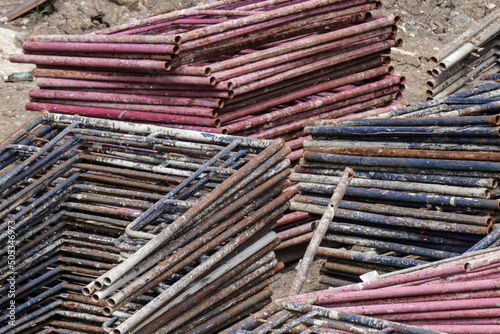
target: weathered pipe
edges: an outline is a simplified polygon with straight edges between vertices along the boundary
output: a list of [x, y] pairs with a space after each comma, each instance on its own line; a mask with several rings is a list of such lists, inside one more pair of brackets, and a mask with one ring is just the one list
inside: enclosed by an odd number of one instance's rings
[[[192, 74], [201, 75], [209, 70], [213, 73], [244, 65], [253, 62], [273, 57], [294, 51], [302, 49], [327, 42], [339, 37], [345, 37], [348, 35], [343, 35], [345, 29], [337, 30], [336, 31], [311, 37], [304, 38], [271, 48], [249, 54], [226, 60], [220, 61], [207, 67], [192, 67]], [[356, 30], [355, 34], [365, 31], [370, 31], [385, 26], [394, 24], [393, 20], [377, 20], [355, 26]], [[333, 15], [331, 18], [342, 16], [352, 13], [367, 11], [373, 8], [377, 4], [368, 4], [357, 7], [353, 7], [347, 10], [333, 12], [329, 15]], [[347, 28], [347, 34], [354, 34]]]
[[341, 235], [327, 234], [324, 238], [329, 241], [352, 245], [356, 245], [370, 247], [374, 247], [378, 249], [393, 251], [405, 254], [409, 254], [421, 256], [426, 258], [430, 258], [441, 259], [448, 258], [461, 254], [457, 253], [448, 252], [413, 246], [403, 244], [357, 237]]
[[121, 59], [89, 58], [91, 57], [73, 57], [51, 56], [14, 54], [16, 55], [10, 55], [9, 60], [15, 63], [33, 63], [39, 65], [55, 65], [59, 66], [78, 67], [105, 68], [114, 69], [125, 69], [130, 71], [145, 72], [166, 72], [167, 63], [165, 61], [145, 60]]
[[[366, 212], [378, 213], [387, 215], [413, 217], [422, 219], [439, 220], [453, 222], [491, 227], [493, 223], [493, 220], [491, 216], [478, 216], [449, 212], [445, 212], [415, 209], [406, 207], [398, 207], [390, 205], [378, 204], [374, 204], [343, 200], [340, 205], [340, 208]], [[315, 197], [311, 196], [297, 195], [295, 201], [300, 202], [319, 205], [326, 205], [326, 199], [322, 197]]]
[[[331, 297], [341, 292], [361, 290], [367, 290], [381, 288], [421, 280], [425, 278], [434, 278], [444, 276], [449, 276], [466, 272], [472, 270], [470, 262], [483, 257], [480, 252], [476, 252], [468, 256], [443, 260], [435, 264], [426, 265], [423, 269], [418, 270], [421, 267], [416, 267], [417, 270], [402, 274], [384, 277], [374, 281], [355, 284], [349, 286], [317, 292], [310, 293], [299, 296], [290, 297], [291, 300], [299, 302], [317, 297], [318, 299], [317, 304], [328, 304]], [[491, 252], [492, 256], [498, 255], [499, 251]], [[500, 259], [493, 260], [489, 255], [489, 262], [494, 261], [498, 262]]]
[[[339, 217], [376, 223], [386, 225], [403, 226], [419, 228], [427, 228], [435, 230], [452, 231], [457, 232], [464, 231], [465, 233], [482, 234], [486, 235], [490, 229], [486, 226], [479, 226], [429, 220], [409, 218], [401, 218], [397, 216], [392, 216], [388, 217], [383, 215], [365, 212], [360, 212], [356, 210], [351, 210], [341, 209], [338, 214]], [[393, 200], [398, 200], [397, 196], [384, 196], [397, 192], [385, 191], [378, 191], [370, 189], [356, 188], [348, 191], [346, 195], [358, 197]], [[319, 193], [328, 194], [333, 192], [325, 190], [328, 188], [333, 189], [333, 186], [304, 183], [299, 183], [299, 190], [311, 192], [320, 189], [326, 189]], [[419, 204], [421, 200], [429, 198], [429, 201], [423, 201], [430, 203], [434, 199], [438, 199], [445, 196], [433, 196], [429, 197], [418, 194], [416, 197], [409, 195], [405, 201], [413, 202], [415, 199]], [[299, 211], [304, 211], [310, 204], [293, 203], [292, 206]], [[477, 204], [479, 208], [483, 207], [482, 202], [487, 200], [471, 199], [470, 205]], [[323, 207], [317, 208], [313, 205], [308, 207], [315, 212]], [[464, 197], [464, 207], [468, 202]], [[384, 216], [387, 221], [384, 223]]]
[[219, 99], [203, 98], [188, 98], [150, 95], [126, 94], [107, 93], [95, 92], [73, 91], [51, 90], [30, 90], [29, 93], [30, 98], [65, 100], [77, 100], [103, 102], [120, 103], [152, 104], [156, 104], [178, 106], [197, 106], [211, 108], [220, 108], [224, 105], [223, 100]]
[[164, 54], [179, 54], [180, 50], [179, 46], [166, 44], [162, 45], [154, 44], [128, 44], [106, 43], [83, 43], [61, 42], [33, 42], [29, 41], [23, 43], [22, 48], [28, 51], [43, 51], [70, 52], [81, 52], [92, 53], [103, 52], [126, 53]]
[[[64, 105], [101, 108], [105, 109], [128, 110], [157, 113], [161, 113], [179, 115], [185, 115], [199, 117], [205, 117], [212, 118], [217, 117], [217, 111], [216, 113], [213, 108], [176, 106], [149, 105], [141, 104], [110, 103], [100, 102], [77, 101], [65, 100]], [[51, 104], [59, 104], [60, 106], [61, 101], [48, 99], [44, 103]]]
[[208, 126], [216, 127], [220, 126], [220, 121], [217, 119], [191, 116], [144, 112], [127, 110], [107, 109], [103, 108], [85, 107], [64, 105], [43, 103], [30, 102], [25, 105], [27, 110], [43, 111], [47, 110], [53, 112], [74, 115], [84, 115], [93, 117], [97, 117], [109, 119], [126, 120], [134, 120], [154, 122], [167, 122], [175, 124], [198, 124]]
[[[248, 120], [234, 123], [224, 126], [230, 133], [239, 131], [257, 126], [279, 118], [288, 117], [303, 112], [311, 110], [316, 108], [360, 95], [354, 88], [352, 91], [346, 91], [335, 94], [331, 96], [322, 97], [315, 100], [301, 103], [295, 106], [287, 107], [277, 111], [271, 112], [265, 115], [254, 117]], [[386, 74], [389, 69], [381, 66], [380, 68], [363, 72], [358, 74], [352, 75], [326, 83], [329, 89], [356, 82], [368, 76], [374, 78]], [[242, 109], [237, 112], [231, 113], [231, 120], [258, 112], [281, 103], [280, 99], [275, 101], [268, 102], [261, 104], [256, 108], [251, 107]], [[385, 82], [390, 86], [401, 83], [399, 76], [394, 78], [386, 79], [372, 84], [365, 85], [364, 90], [370, 87], [375, 90], [384, 86]], [[298, 98], [316, 93], [323, 90], [323, 84], [320, 84], [311, 91], [300, 92]], [[221, 121], [224, 122], [228, 120], [226, 115], [220, 115]]]
[[[407, 182], [357, 178], [352, 181], [352, 187], [385, 189], [394, 190], [416, 192], [436, 193], [446, 195], [453, 195], [466, 197], [489, 198], [491, 197], [491, 191], [486, 188], [466, 188], [443, 185], [434, 185], [426, 183]], [[291, 180], [295, 182], [309, 182], [323, 184], [337, 184], [339, 180], [338, 176], [316, 175], [293, 173], [291, 176]], [[317, 151], [305, 148], [304, 152]], [[320, 149], [320, 153], [325, 151]]]
[[299, 294], [302, 287], [306, 279], [307, 274], [311, 266], [319, 246], [328, 228], [329, 224], [333, 218], [338, 207], [354, 174], [353, 170], [349, 168], [346, 168], [339, 182], [319, 223], [313, 233], [313, 236], [308, 246], [305, 254], [297, 270], [296, 275], [289, 293], [291, 296]]
[[165, 85], [165, 89], [179, 89], [180, 87], [195, 90], [220, 90], [227, 91], [232, 89], [226, 86], [222, 87], [219, 84], [214, 86], [208, 83], [211, 79], [203, 77], [175, 76], [171, 75], [167, 76], [150, 75], [135, 73], [109, 72], [85, 71], [77, 69], [73, 70], [47, 69], [38, 68], [34, 70], [34, 75], [37, 77], [54, 78], [60, 78], [80, 80], [109, 81], [114, 82], [137, 83], [148, 83]]
[[[396, 98], [396, 96], [393, 92], [398, 91], [399, 87], [397, 86], [393, 86], [390, 88], [359, 96], [360, 97], [355, 98], [317, 109], [314, 109], [310, 111], [279, 120], [275, 122], [271, 122], [264, 124], [258, 128], [263, 130], [249, 136], [254, 138], [272, 138], [289, 132], [303, 129], [305, 123], [310, 120], [331, 117], [338, 117], [384, 103], [386, 103]], [[304, 118], [297, 121], [298, 117]], [[361, 89], [357, 92], [362, 93]], [[386, 92], [390, 95], [385, 95]], [[347, 105], [346, 108], [342, 106]]]
[[36, 83], [39, 87], [46, 88], [77, 88], [82, 89], [86, 88], [99, 89], [111, 89], [124, 90], [135, 90], [137, 94], [147, 94], [148, 91], [157, 90], [163, 92], [162, 95], [170, 96], [189, 97], [224, 98], [225, 99], [231, 98], [235, 95], [230, 91], [204, 90], [178, 90], [170, 85], [158, 83], [144, 83], [104, 81], [86, 80], [77, 80], [60, 78], [46, 77], [37, 77]]
[[422, 328], [386, 321], [387, 320], [369, 318], [362, 315], [356, 315], [343, 312], [305, 304], [300, 304], [288, 301], [278, 303], [289, 310], [304, 313], [313, 312], [317, 312], [317, 316], [335, 320], [339, 320], [362, 325], [372, 328], [382, 329], [387, 327], [400, 333], [415, 334], [435, 334], [439, 333]]

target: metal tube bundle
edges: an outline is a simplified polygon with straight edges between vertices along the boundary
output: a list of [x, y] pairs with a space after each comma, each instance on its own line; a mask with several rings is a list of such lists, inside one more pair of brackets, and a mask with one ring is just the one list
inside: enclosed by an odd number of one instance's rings
[[317, 251], [327, 259], [321, 281], [331, 285], [341, 285], [358, 280], [358, 276], [373, 270], [383, 273], [455, 256], [470, 251], [498, 245], [499, 239], [497, 229], [499, 204], [498, 179], [500, 167], [499, 115], [481, 111], [467, 116], [451, 117], [344, 120], [321, 120], [308, 123], [304, 131], [314, 138], [304, 142], [304, 155], [289, 180], [298, 183], [299, 193], [291, 204], [292, 211], [307, 212], [310, 216], [292, 229], [279, 232], [287, 239], [281, 246], [308, 242], [315, 227], [314, 218], [322, 215], [344, 169], [349, 166], [356, 172], [330, 226], [323, 245]]
[[[419, 326], [420, 330], [436, 331], [450, 333], [499, 333], [500, 314], [497, 305], [499, 298], [498, 285], [500, 250], [496, 248], [472, 252], [464, 255], [379, 276], [376, 275], [361, 283], [348, 285], [298, 296], [290, 297], [290, 302], [301, 303], [312, 301], [316, 305], [334, 312], [355, 314], [360, 317], [374, 317], [382, 321], [394, 321], [400, 325]], [[399, 328], [393, 327], [399, 332]]]
[[427, 82], [427, 94], [429, 98], [439, 98], [450, 95], [455, 92], [460, 92], [470, 88], [479, 86], [478, 78], [482, 75], [498, 73], [500, 69], [499, 62], [500, 20], [500, 10], [497, 9], [450, 43], [431, 59], [438, 64], [432, 70], [427, 71], [431, 78]]
[[418, 334], [438, 334], [442, 332], [372, 317], [350, 313], [320, 306], [312, 305], [308, 301], [304, 302], [293, 302], [284, 300], [276, 302], [260, 311], [245, 319], [221, 333], [226, 334], [242, 334], [271, 332], [276, 333], [318, 333], [322, 334], [331, 333], [395, 333]]
[[35, 75], [40, 89], [30, 91], [31, 102], [26, 105], [26, 109], [156, 124], [168, 127], [241, 135], [253, 135], [257, 138], [283, 138], [288, 141], [302, 137], [303, 124], [307, 119], [340, 117], [387, 105], [401, 97], [404, 79], [393, 75], [388, 54], [392, 46], [399, 46], [401, 41], [396, 39], [398, 16], [372, 17], [369, 11], [381, 7], [376, 0], [333, 0], [245, 1], [223, 0], [161, 15], [87, 35], [63, 36], [35, 36], [24, 44], [24, 55], [12, 55], [10, 61], [36, 63]]
[[[14, 286], [15, 300], [2, 292], [1, 305], [15, 304], [15, 320], [9, 317], [10, 310], [3, 308], [0, 325], [3, 333], [40, 332], [45, 329], [86, 333], [107, 332], [189, 332], [212, 333], [270, 302], [269, 285], [281, 267], [272, 250], [280, 243], [272, 229], [289, 205], [288, 201], [296, 193], [291, 190], [285, 191], [290, 162], [285, 158], [290, 152], [282, 140], [269, 141], [72, 116], [44, 114], [31, 121], [4, 142], [0, 150], [0, 213], [4, 221], [0, 226], [0, 241], [3, 253], [0, 271], [4, 293]], [[222, 314], [234, 314], [222, 321], [218, 318]], [[12, 284], [8, 280], [11, 275], [17, 275]]]
[[500, 103], [500, 83], [494, 82], [485, 84], [480, 87], [438, 98], [402, 108], [387, 111], [370, 117], [371, 118], [408, 118], [431, 117], [454, 117], [462, 115], [475, 114], [483, 112], [491, 112], [499, 109]]

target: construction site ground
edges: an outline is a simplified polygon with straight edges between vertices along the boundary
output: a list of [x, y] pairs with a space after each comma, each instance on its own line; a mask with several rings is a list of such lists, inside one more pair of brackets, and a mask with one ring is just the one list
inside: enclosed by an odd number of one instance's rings
[[[428, 77], [425, 71], [434, 65], [428, 60], [437, 51], [464, 31], [476, 20], [490, 13], [499, 4], [494, 0], [382, 0], [384, 8], [375, 14], [392, 14], [400, 16], [401, 20], [397, 36], [405, 41], [401, 49], [411, 52], [408, 56], [395, 51], [391, 55], [396, 74], [405, 76], [407, 80], [402, 102], [408, 104], [413, 104], [426, 100], [425, 83]], [[172, 0], [168, 1], [152, 0], [50, 0], [45, 5], [30, 12], [11, 22], [0, 21], [0, 76], [8, 75], [14, 72], [31, 71], [35, 66], [9, 63], [9, 54], [21, 53], [21, 44], [29, 35], [44, 34], [83, 34], [155, 14], [163, 11], [198, 4], [197, 0]], [[28, 99], [28, 90], [36, 88], [36, 82], [24, 82], [6, 83], [0, 80], [0, 140], [3, 140], [35, 114], [23, 108]], [[283, 273], [282, 278], [274, 284], [275, 297], [283, 296], [288, 292], [293, 276], [293, 266], [288, 266]], [[320, 264], [318, 260], [310, 271], [310, 276], [302, 293], [327, 287], [316, 284], [319, 273]], [[20, 0], [3, 0], [0, 4], [0, 17], [19, 4]]]

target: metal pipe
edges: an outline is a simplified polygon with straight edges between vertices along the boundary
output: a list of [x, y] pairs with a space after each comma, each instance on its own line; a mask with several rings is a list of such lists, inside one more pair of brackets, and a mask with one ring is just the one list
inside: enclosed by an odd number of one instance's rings
[[320, 244], [328, 228], [329, 224], [333, 218], [341, 200], [344, 195], [347, 188], [354, 175], [354, 171], [347, 167], [340, 180], [320, 221], [314, 232], [305, 254], [300, 264], [290, 290], [289, 295], [293, 296], [299, 294], [302, 287], [305, 281], [307, 273], [312, 265], [312, 262]]

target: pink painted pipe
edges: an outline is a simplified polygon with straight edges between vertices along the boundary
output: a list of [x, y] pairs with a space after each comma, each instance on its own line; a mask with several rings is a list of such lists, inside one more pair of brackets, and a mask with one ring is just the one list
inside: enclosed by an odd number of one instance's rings
[[500, 334], [500, 326], [496, 325], [457, 325], [449, 324], [447, 325], [422, 325], [421, 327], [431, 330], [436, 331], [452, 334]]
[[217, 19], [195, 18], [186, 18], [182, 19], [179, 19], [155, 24], [137, 28], [124, 31], [116, 34], [117, 35], [132, 35], [139, 34], [144, 32], [163, 28], [178, 24], [216, 24], [221, 23], [227, 21], [227, 19]]
[[[469, 319], [457, 319], [453, 320], [453, 324], [458, 325], [500, 325], [500, 318], [471, 318]], [[450, 325], [450, 320], [423, 320], [418, 321], [406, 321], [403, 323], [410, 325], [416, 326], [429, 325]]]
[[297, 211], [285, 215], [280, 219], [279, 220], [278, 219], [277, 226], [282, 226], [293, 223], [305, 220], [305, 219], [309, 219], [309, 214], [306, 212], [301, 212]]
[[284, 231], [280, 232], [277, 233], [277, 237], [281, 239], [282, 241], [285, 240], [301, 235], [308, 233], [312, 231], [312, 223], [307, 223], [302, 225], [288, 229]]
[[132, 121], [143, 121], [163, 123], [185, 124], [189, 125], [196, 124], [216, 127], [219, 120], [191, 116], [163, 114], [159, 113], [137, 112], [138, 111], [108, 109], [87, 107], [72, 106], [66, 105], [44, 104], [30, 102], [26, 104], [26, 110], [43, 111], [47, 110], [55, 113], [84, 115], [85, 116], [101, 118], [125, 120]]
[[[336, 288], [317, 292], [314, 292], [298, 296], [291, 297], [291, 301], [296, 302], [303, 302], [311, 299], [312, 298], [317, 298], [316, 304], [320, 305], [330, 303], [330, 299], [335, 298], [335, 295], [341, 292], [376, 289], [401, 284], [407, 283], [424, 279], [436, 278], [449, 276], [466, 272], [467, 264], [470, 260], [484, 256], [480, 254], [449, 262], [447, 262], [433, 266], [426, 267], [423, 269], [410, 272], [398, 275], [390, 276], [377, 280], [368, 282], [364, 282]], [[494, 253], [500, 262], [500, 251], [495, 251]]]
[[77, 67], [110, 68], [108, 69], [124, 69], [132, 71], [147, 72], [166, 72], [166, 62], [162, 61], [148, 60], [118, 59], [93, 58], [87, 57], [69, 57], [53, 56], [31, 55], [16, 54], [9, 57], [9, 61], [16, 63], [33, 63], [37, 65], [41, 65]]
[[460, 293], [452, 293], [431, 295], [410, 297], [391, 298], [374, 300], [366, 300], [347, 302], [338, 303], [325, 305], [325, 307], [332, 308], [338, 307], [359, 306], [382, 304], [393, 304], [404, 303], [425, 302], [435, 301], [456, 300], [466, 299], [489, 298], [493, 298], [500, 297], [500, 291], [496, 290], [482, 290], [484, 291], [479, 291]]
[[335, 296], [331, 296], [328, 303], [329, 307], [343, 302], [354, 301], [392, 298], [429, 295], [464, 292], [469, 292], [481, 290], [492, 290], [500, 288], [500, 280], [493, 279], [491, 280], [482, 280], [466, 282], [433, 284], [407, 287], [391, 287], [361, 291], [356, 291], [338, 292]]
[[[228, 99], [232, 92], [216, 91], [204, 91], [168, 90], [160, 89], [152, 90], [154, 89], [144, 90], [131, 89], [103, 88], [81, 88], [77, 91], [87, 92], [110, 93], [119, 94], [142, 95], [165, 96], [169, 97], [197, 99], [198, 100], [207, 98], [210, 99], [218, 99], [223, 98]], [[72, 90], [75, 88], [59, 88], [59, 90]], [[220, 108], [215, 106], [211, 108]], [[199, 105], [199, 101], [197, 104]]]
[[297, 245], [306, 243], [310, 241], [312, 237], [313, 233], [313, 232], [305, 234], [304, 234], [300, 236], [292, 238], [282, 242], [282, 243], [275, 248], [275, 250], [283, 249], [286, 248]]
[[488, 318], [486, 317], [499, 318], [500, 316], [500, 308], [494, 307], [495, 308], [475, 309], [454, 310], [446, 311], [426, 312], [418, 313], [419, 312], [412, 313], [394, 314], [380, 315], [376, 317], [386, 320], [401, 322], [419, 320], [431, 320], [442, 319], [447, 320], [451, 319], [478, 318]]
[[162, 54], [178, 54], [180, 51], [179, 46], [175, 45], [143, 44], [129, 44], [107, 43], [83, 43], [61, 42], [28, 42], [23, 42], [23, 49], [30, 51], [45, 51], [68, 52], [84, 52], [88, 53], [99, 52], [129, 53]]
[[[37, 78], [41, 77], [50, 78], [60, 78], [82, 80], [107, 81], [117, 82], [138, 83], [149, 83], [165, 85], [165, 88], [176, 89], [209, 90], [228, 90], [227, 85], [223, 87], [218, 84], [214, 86], [210, 85], [200, 85], [198, 81], [201, 79], [197, 77], [177, 76], [170, 75], [160, 76], [147, 75], [113, 72], [107, 72], [85, 71], [76, 69], [74, 70], [48, 69], [35, 69], [34, 74]], [[200, 78], [206, 83], [207, 78]]]
[[285, 144], [294, 150], [303, 147], [303, 145], [304, 141], [308, 140], [312, 140], [312, 136], [305, 136], [307, 137], [303, 137], [286, 142]]
[[[108, 109], [129, 110], [149, 112], [169, 114], [193, 116], [199, 117], [216, 118], [217, 114], [213, 109], [198, 107], [186, 107], [172, 106], [150, 105], [129, 104], [117, 103], [92, 102], [86, 101], [74, 101], [66, 100], [63, 105], [69, 105], [87, 107], [91, 107]], [[44, 103], [55, 104], [61, 104], [61, 100], [46, 99]]]
[[103, 102], [125, 103], [152, 104], [186, 106], [196, 106], [214, 108], [219, 108], [223, 106], [223, 101], [219, 99], [199, 98], [162, 97], [158, 96], [136, 95], [107, 93], [72, 91], [50, 90], [29, 90], [29, 96], [33, 98], [45, 99], [77, 100]]
[[78, 88], [79, 90], [84, 89], [109, 89], [124, 90], [135, 90], [137, 94], [145, 94], [152, 91], [163, 92], [161, 95], [171, 96], [188, 97], [224, 98], [228, 99], [232, 98], [233, 94], [227, 91], [205, 90], [172, 90], [169, 86], [153, 83], [149, 84], [141, 83], [111, 82], [102, 81], [80, 80], [39, 77], [36, 81], [37, 85], [42, 88]]
[[[431, 284], [435, 282], [440, 283], [456, 281], [474, 279], [480, 279], [489, 275], [496, 274], [500, 272], [500, 263], [495, 264], [471, 271], [464, 274], [451, 276], [430, 282]], [[428, 282], [423, 284], [429, 284]]]
[[29, 55], [61, 56], [68, 57], [76, 57], [99, 58], [123, 59], [146, 60], [154, 60], [166, 62], [167, 65], [172, 62], [172, 56], [167, 54], [148, 54], [126, 53], [98, 52], [91, 53], [79, 52], [69, 52], [47, 51], [33, 51], [23, 50], [23, 53]]
[[338, 311], [363, 315], [370, 315], [391, 314], [406, 313], [427, 312], [449, 310], [456, 310], [477, 309], [498, 307], [500, 303], [500, 298], [483, 298], [479, 299], [469, 299], [465, 300], [443, 301], [423, 302], [411, 303], [389, 304], [344, 307], [336, 307], [335, 310]]
[[290, 160], [291, 161], [299, 161], [303, 154], [303, 150], [301, 149], [293, 151], [292, 151], [286, 158]]
[[[262, 115], [254, 117], [253, 119], [224, 126], [228, 131], [228, 133], [234, 133], [242, 130], [251, 128], [277, 119], [291, 116], [340, 101], [347, 100], [360, 95], [358, 90], [366, 89], [371, 86], [375, 90], [384, 87], [395, 85], [399, 83], [399, 77], [394, 77], [390, 79], [387, 79], [363, 86], [357, 88], [349, 91], [337, 93], [337, 94], [305, 102]], [[373, 75], [375, 78], [380, 70], [376, 69], [367, 71], [357, 74], [342, 78], [337, 82], [359, 81], [360, 77], [366, 76], [367, 77]], [[221, 120], [223, 123], [223, 115], [222, 114]]]
[[181, 40], [179, 36], [171, 35], [156, 36], [148, 35], [132, 35], [128, 36], [114, 35], [99, 35], [88, 34], [84, 35], [42, 35], [32, 36], [28, 38], [28, 41], [39, 42], [61, 42], [84, 43], [114, 43], [137, 44], [179, 44]]

